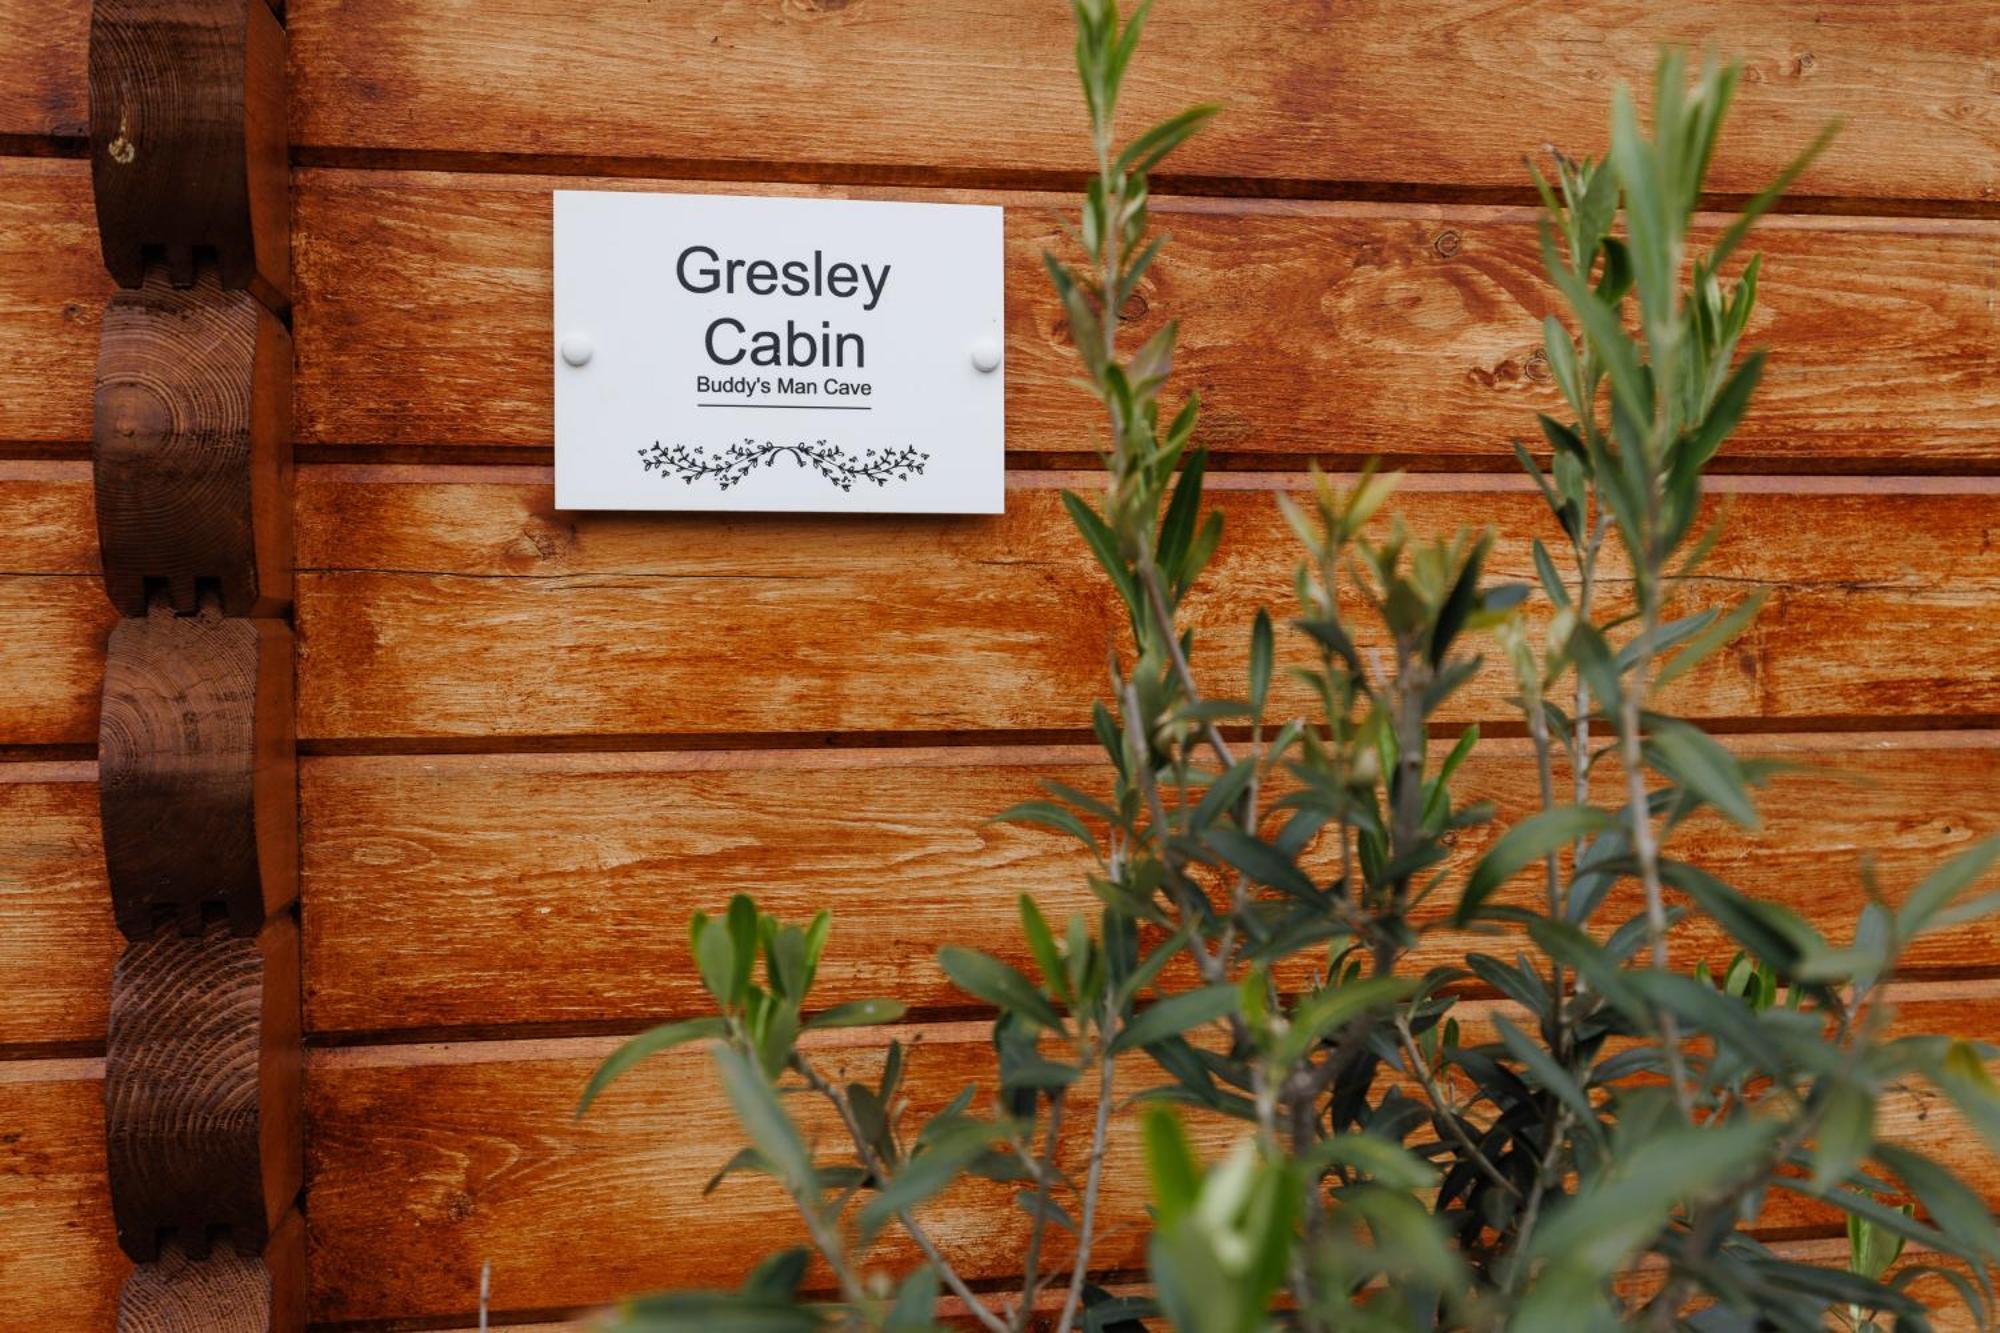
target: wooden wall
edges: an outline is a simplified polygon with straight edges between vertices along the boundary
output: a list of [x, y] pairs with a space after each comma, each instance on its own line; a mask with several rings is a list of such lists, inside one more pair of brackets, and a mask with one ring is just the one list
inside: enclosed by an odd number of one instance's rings
[[[1058, 0], [742, 0], [693, 8], [630, 0], [290, 0], [299, 537], [297, 607], [313, 1320], [350, 1330], [471, 1323], [483, 1261], [503, 1320], [557, 1322], [633, 1288], [728, 1280], [791, 1224], [757, 1181], [696, 1193], [735, 1142], [698, 1054], [649, 1066], [579, 1125], [568, 1115], [589, 1068], [626, 1033], [699, 1004], [683, 956], [685, 914], [751, 888], [784, 913], [836, 908], [826, 999], [894, 991], [916, 1003], [917, 1088], [942, 1099], [984, 1064], [984, 1030], [928, 958], [946, 934], [1012, 952], [1009, 902], [1025, 888], [1054, 908], [1080, 901], [1075, 861], [1051, 838], [981, 822], [1048, 774], [1074, 769], [1111, 616], [1055, 499], [1089, 458], [1060, 315], [1037, 270], [1085, 153]], [[1160, 0], [1129, 101], [1132, 123], [1203, 96], [1229, 111], [1179, 163], [1157, 208], [1177, 239], [1145, 287], [1133, 331], [1184, 319], [1186, 384], [1203, 388], [1230, 536], [1196, 615], [1222, 626], [1287, 593], [1291, 548], [1271, 502], [1313, 458], [1339, 469], [1375, 453], [1421, 468], [1400, 508], [1421, 529], [1494, 522], [1499, 574], [1528, 578], [1526, 539], [1543, 523], [1505, 448], [1555, 396], [1538, 340], [1545, 308], [1519, 159], [1542, 143], [1595, 150], [1611, 81], [1643, 76], [1658, 40], [1741, 51], [1749, 69], [1716, 184], [1748, 192], [1834, 113], [1848, 128], [1760, 240], [1769, 257], [1755, 336], [1774, 347], [1766, 391], [1723, 463], [1730, 527], [1702, 595], [1776, 586], [1757, 629], [1679, 687], [1678, 703], [1750, 753], [1798, 754], [1857, 776], [1834, 806], [1785, 810], [1756, 841], [1706, 828], [1712, 854], [1742, 883], [1837, 927], [1854, 914], [1864, 852], [1893, 889], [2000, 822], [2000, 20], [1991, 0], [1505, 0], [1498, 4]], [[1007, 205], [1010, 496], [1004, 518], [877, 519], [559, 514], [550, 504], [549, 189], [561, 185], [987, 200]], [[106, 979], [118, 951], [103, 886], [92, 755], [108, 606], [96, 578], [88, 441], [102, 274], [84, 152], [86, 0], [0, 0], [0, 948], [0, 1327], [103, 1330], [122, 1274], [103, 1183], [101, 1084]], [[2000, 937], [1971, 926], [1927, 943], [1905, 992], [1907, 1021], [2000, 1039]], [[1012, 1218], [971, 1193], [945, 1204], [937, 1233], [976, 1272], [1002, 1262]], [[1936, 1105], [1907, 1100], [1892, 1114], [2000, 1197], [2000, 1171]], [[1797, 1208], [1765, 1219], [1775, 1238], [1818, 1254], [1837, 1221]], [[1510, 813], [1526, 806], [1503, 739], [1474, 767]], [[1508, 717], [1496, 680], [1456, 706], [1460, 722]], [[1102, 1252], [1113, 1269], [1143, 1262], [1129, 1230]], [[1129, 1214], [1138, 1188], [1121, 1160], [1113, 1202]], [[1719, 939], [1690, 931], [1685, 956], [1721, 954]], [[865, 1070], [872, 1036], [829, 1058]]]

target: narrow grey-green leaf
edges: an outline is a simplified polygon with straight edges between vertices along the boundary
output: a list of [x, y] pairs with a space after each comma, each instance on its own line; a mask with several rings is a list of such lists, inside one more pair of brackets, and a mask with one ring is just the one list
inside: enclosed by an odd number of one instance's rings
[[1235, 986], [1224, 984], [1173, 995], [1154, 1003], [1138, 1014], [1119, 1031], [1110, 1048], [1112, 1054], [1148, 1045], [1234, 1013], [1239, 1003], [1239, 992]]
[[812, 1191], [815, 1179], [809, 1154], [793, 1123], [762, 1073], [734, 1048], [718, 1042], [711, 1050], [726, 1094], [739, 1121], [752, 1143], [795, 1197], [804, 1197]]
[[613, 1082], [638, 1063], [655, 1054], [695, 1040], [719, 1038], [726, 1034], [727, 1025], [721, 1017], [705, 1017], [660, 1025], [628, 1040], [601, 1063], [590, 1079], [580, 1099], [575, 1115], [580, 1118], [595, 1099]]
[[1454, 918], [1459, 926], [1470, 922], [1496, 890], [1517, 872], [1577, 839], [1611, 827], [1615, 822], [1607, 813], [1587, 806], [1561, 806], [1538, 812], [1510, 828], [1477, 863], [1461, 896]]
[[803, 1025], [809, 1029], [835, 1028], [876, 1025], [895, 1022], [904, 1015], [907, 1006], [893, 999], [876, 998], [841, 1003], [813, 1016]]
[[1052, 1029], [1061, 1029], [1062, 1020], [1049, 1002], [1027, 977], [1011, 966], [979, 951], [955, 946], [939, 949], [938, 959], [947, 976], [961, 989], [978, 998], [1021, 1015]]

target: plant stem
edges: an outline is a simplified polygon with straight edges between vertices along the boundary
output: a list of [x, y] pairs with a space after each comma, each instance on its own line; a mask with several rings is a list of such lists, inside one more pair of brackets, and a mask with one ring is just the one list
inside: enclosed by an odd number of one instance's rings
[[[897, 1217], [918, 1248], [949, 1290], [962, 1301], [973, 1316], [992, 1333], [1012, 1333], [1007, 1324], [971, 1291], [907, 1208], [898, 1212]], [[859, 1125], [845, 1096], [821, 1075], [803, 1054], [794, 1050], [792, 1063], [811, 1089], [827, 1099], [836, 1109], [855, 1146], [856, 1153], [864, 1166], [877, 1180], [879, 1188], [887, 1185], [890, 1174]], [[853, 1304], [862, 1300], [857, 1288], [850, 1294], [847, 1281], [843, 1281], [843, 1295]]]
[[[1644, 775], [1640, 734], [1641, 712], [1651, 655], [1643, 651], [1633, 673], [1633, 687], [1625, 692], [1621, 708], [1621, 742], [1634, 851], [1640, 865], [1653, 967], [1665, 971], [1669, 963], [1666, 920], [1658, 851]], [[1656, 1012], [1672, 1092], [1684, 1122], [1693, 1123], [1694, 1110], [1677, 1020], [1671, 1011], [1661, 1007]], [[1641, 634], [1649, 638], [1656, 617], [1649, 606]]]
[[1499, 1170], [1466, 1131], [1456, 1115], [1447, 1107], [1427, 1065], [1417, 1047], [1406, 1016], [1400, 1013], [1394, 1019], [1401, 1046], [1412, 1072], [1431, 1103], [1437, 1119], [1441, 1121], [1480, 1171], [1505, 1192], [1518, 1199], [1522, 1196], [1519, 1188]]
[[1058, 1088], [1050, 1094], [1049, 1120], [1044, 1139], [1044, 1150], [1037, 1168], [1037, 1189], [1031, 1213], [1032, 1225], [1023, 1269], [1024, 1273], [1021, 1300], [1012, 1322], [1013, 1329], [1021, 1333], [1027, 1328], [1041, 1283], [1039, 1264], [1047, 1221], [1051, 1186], [1056, 1173], [1054, 1158], [1061, 1131], [1065, 1094], [1065, 1089]]
[[1108, 1138], [1109, 1120], [1113, 1099], [1113, 1078], [1116, 1066], [1109, 1053], [1109, 1025], [1113, 1018], [1108, 1009], [1100, 1019], [1100, 1084], [1089, 1153], [1085, 1190], [1069, 1287], [1056, 1333], [1071, 1333], [1081, 1302], [1094, 1236], [1095, 1217]]

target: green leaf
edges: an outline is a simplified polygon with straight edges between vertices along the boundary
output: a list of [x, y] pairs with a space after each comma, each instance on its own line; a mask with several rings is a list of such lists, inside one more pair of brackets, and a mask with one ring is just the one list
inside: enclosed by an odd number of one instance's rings
[[1039, 908], [1028, 894], [1022, 893], [1017, 904], [1025, 938], [1048, 989], [1074, 1005], [1076, 997], [1071, 993], [1066, 969], [1050, 928]]
[[940, 1295], [940, 1282], [936, 1270], [928, 1263], [916, 1269], [905, 1278], [884, 1323], [884, 1333], [930, 1333], [938, 1327], [935, 1314]]
[[1067, 808], [1049, 801], [1031, 800], [1018, 803], [993, 817], [993, 822], [1042, 825], [1069, 834], [1095, 854], [1099, 850], [1096, 838], [1080, 818]]
[[1202, 1173], [1178, 1116], [1165, 1106], [1156, 1104], [1147, 1108], [1142, 1123], [1144, 1154], [1160, 1229], [1174, 1226], [1195, 1208], [1199, 1195]]
[[1221, 109], [1215, 104], [1202, 104], [1191, 107], [1154, 126], [1136, 138], [1120, 154], [1113, 167], [1118, 173], [1145, 174], [1162, 159], [1195, 133]]
[[1505, 1048], [1545, 1090], [1567, 1105], [1586, 1129], [1593, 1129], [1598, 1123], [1597, 1111], [1584, 1091], [1542, 1046], [1530, 1039], [1504, 1017], [1497, 1013], [1491, 1018]]
[[1311, 880], [1288, 855], [1260, 839], [1236, 829], [1218, 826], [1208, 829], [1203, 836], [1203, 842], [1227, 863], [1255, 882], [1276, 888], [1307, 903], [1319, 904], [1320, 893]]
[[823, 1314], [810, 1307], [793, 1304], [789, 1298], [721, 1292], [675, 1291], [650, 1295], [623, 1306], [615, 1326], [622, 1333], [814, 1333], [827, 1327]]
[[752, 1144], [795, 1198], [807, 1199], [815, 1188], [815, 1176], [808, 1151], [768, 1081], [739, 1051], [719, 1042], [711, 1049], [727, 1098]]
[[1897, 933], [1905, 939], [1922, 931], [1934, 916], [1959, 894], [1979, 881], [2000, 856], [2000, 836], [1984, 840], [1958, 855], [1925, 878], [1908, 896], [1896, 911]]
[[[1120, 552], [1116, 535], [1090, 504], [1070, 491], [1063, 491], [1062, 501], [1072, 521], [1115, 586], [1130, 614], [1136, 618], [1140, 614], [1141, 602], [1131, 570]], [[1082, 338], [1082, 330], [1073, 330], [1076, 336]]]
[[1250, 656], [1249, 681], [1249, 701], [1254, 712], [1260, 717], [1264, 709], [1273, 672], [1274, 650], [1272, 623], [1267, 610], [1260, 606], [1253, 621]]
[[1517, 872], [1578, 839], [1614, 826], [1616, 821], [1604, 812], [1588, 806], [1558, 806], [1537, 813], [1508, 829], [1473, 869], [1454, 915], [1454, 923], [1462, 926], [1472, 921], [1492, 894]]
[[1532, 1256], [1550, 1258], [1599, 1274], [1609, 1274], [1662, 1231], [1672, 1208], [1680, 1201], [1703, 1199], [1730, 1186], [1769, 1149], [1778, 1127], [1760, 1119], [1744, 1117], [1721, 1127], [1671, 1129], [1639, 1142], [1609, 1170], [1586, 1183], [1568, 1203], [1553, 1212], [1531, 1240]]
[[1368, 1132], [1341, 1133], [1321, 1140], [1298, 1159], [1298, 1166], [1309, 1187], [1335, 1165], [1363, 1172], [1378, 1184], [1390, 1189], [1415, 1191], [1435, 1188], [1439, 1179], [1438, 1169], [1402, 1145]]
[[694, 950], [697, 971], [704, 985], [716, 1003], [727, 1008], [733, 1008], [740, 1002], [735, 996], [734, 967], [734, 949], [728, 927], [721, 921], [713, 920], [697, 913], [693, 921]]
[[1011, 966], [979, 951], [948, 945], [938, 951], [938, 959], [947, 976], [962, 990], [999, 1007], [1021, 1015], [1051, 1029], [1062, 1029], [1062, 1020], [1048, 1001], [1028, 978]]
[[1685, 466], [1698, 468], [1708, 462], [1740, 421], [1760, 380], [1765, 357], [1761, 350], [1750, 354], [1728, 379], [1699, 427], [1681, 447], [1688, 453]]
[[1917, 1152], [1884, 1142], [1876, 1146], [1874, 1156], [1909, 1188], [1938, 1227], [1956, 1239], [1966, 1242], [1989, 1262], [2000, 1258], [2000, 1230], [1982, 1198], [1947, 1168]]
[[1377, 976], [1330, 985], [1303, 998], [1295, 1008], [1286, 1031], [1274, 1046], [1273, 1057], [1280, 1066], [1288, 1066], [1303, 1058], [1323, 1039], [1371, 1010], [1394, 1003], [1410, 993], [1417, 984], [1409, 978], [1393, 976]]
[[1760, 822], [1740, 763], [1728, 751], [1697, 728], [1682, 722], [1659, 719], [1644, 745], [1653, 766], [1687, 792], [1705, 802], [1742, 827], [1755, 829]]
[[754, 901], [746, 893], [732, 896], [727, 915], [727, 930], [732, 949], [731, 985], [728, 1000], [733, 1006], [742, 1004], [749, 988], [758, 947], [760, 915]]
[[761, 1260], [746, 1277], [739, 1289], [740, 1294], [777, 1299], [789, 1299], [795, 1294], [805, 1275], [813, 1253], [809, 1247], [797, 1246], [776, 1252]]
[[1985, 1139], [1989, 1147], [2000, 1153], [2000, 1092], [1976, 1047], [1964, 1041], [1953, 1041], [1946, 1050], [1934, 1077], [1938, 1085]]
[[817, 1014], [805, 1022], [806, 1029], [840, 1028], [877, 1025], [896, 1022], [905, 1015], [906, 1005], [893, 999], [875, 998], [841, 1003]]
[[995, 1135], [992, 1127], [982, 1122], [961, 1120], [936, 1137], [923, 1152], [912, 1158], [863, 1209], [858, 1220], [864, 1240], [871, 1239], [891, 1218], [931, 1198], [951, 1184], [962, 1172], [987, 1150]]
[[1173, 995], [1152, 1004], [1123, 1026], [1109, 1048], [1111, 1054], [1149, 1045], [1237, 1012], [1238, 992], [1236, 986], [1224, 984]]
[[1236, 805], [1256, 774], [1259, 760], [1258, 756], [1252, 755], [1239, 760], [1214, 780], [1188, 820], [1189, 831], [1199, 833], [1214, 824], [1222, 815]]
[[695, 1040], [721, 1038], [727, 1034], [727, 1023], [720, 1017], [705, 1017], [660, 1025], [628, 1040], [600, 1064], [584, 1090], [575, 1113], [579, 1119], [596, 1098], [613, 1082], [637, 1064], [655, 1054]]
[[1812, 1186], [1824, 1191], [1844, 1182], [1873, 1146], [1875, 1099], [1871, 1090], [1844, 1079], [1834, 1081], [1826, 1091], [1813, 1159]]
[[1428, 646], [1428, 656], [1433, 667], [1442, 665], [1451, 646], [1479, 601], [1478, 583], [1489, 544], [1483, 537], [1473, 547], [1437, 615]]
[[1661, 667], [1654, 677], [1654, 688], [1661, 688], [1737, 637], [1761, 609], [1769, 594], [1769, 589], [1760, 589], [1741, 601], [1726, 614], [1713, 622], [1685, 648]]

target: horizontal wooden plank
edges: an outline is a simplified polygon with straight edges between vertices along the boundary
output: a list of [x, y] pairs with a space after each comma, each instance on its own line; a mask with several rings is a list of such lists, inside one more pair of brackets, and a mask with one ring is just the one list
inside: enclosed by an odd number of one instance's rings
[[50, 1333], [100, 1333], [114, 1327], [119, 1289], [131, 1266], [116, 1242], [106, 1175], [102, 1060], [0, 1061], [0, 1327]]
[[[699, 1201], [701, 1184], [738, 1139], [699, 1055], [691, 1052], [638, 1070], [579, 1126], [569, 1113], [582, 1082], [610, 1040], [361, 1048], [316, 1055], [308, 1084], [316, 1117], [312, 1281], [315, 1318], [459, 1318], [472, 1325], [482, 1262], [493, 1261], [493, 1308], [499, 1312], [583, 1309], [639, 1290], [735, 1279], [754, 1253], [780, 1244], [792, 1224], [765, 1181], [738, 1179], [711, 1202]], [[101, 1060], [0, 1061], [0, 1216], [0, 1322], [45, 1333], [98, 1333], [109, 1326], [128, 1263], [114, 1243], [105, 1178]], [[953, 1197], [927, 1212], [926, 1223], [973, 1272], [1006, 1260], [1003, 1231], [1014, 1215], [982, 1199]], [[985, 1038], [981, 1024], [928, 1028], [913, 1057], [914, 1087], [931, 1100], [950, 1092], [954, 1077], [981, 1073]], [[1989, 1160], [1948, 1114], [1938, 1113], [1923, 1128], [1927, 1151], [1962, 1152], [1970, 1174], [1992, 1193], [2000, 1185]], [[1905, 1007], [1907, 1021], [1988, 1022], [1991, 999], [1942, 999], [1929, 987]], [[1131, 1217], [1140, 1175], [1126, 1152], [1111, 1180], [1111, 1202]], [[865, 1078], [875, 1060], [850, 1033], [851, 1054], [823, 1050], [819, 1059]], [[1791, 1242], [1802, 1259], [1839, 1262], [1838, 1241]], [[580, 1312], [574, 1320], [529, 1327], [581, 1331], [595, 1322]], [[1138, 1263], [1130, 1230], [1106, 1245]], [[1951, 1293], [1935, 1283], [1922, 1298], [1944, 1306]], [[1907, 1127], [1910, 1108], [1892, 1111]]]
[[0, 0], [0, 145], [11, 151], [46, 151], [58, 145], [54, 141], [83, 139], [88, 133], [87, 49], [91, 6], [88, 0]]
[[[91, 431], [95, 362], [103, 305], [113, 286], [101, 259], [92, 200], [89, 164], [83, 161], [0, 157], [0, 447], [88, 454]], [[0, 67], [18, 50], [0, 35]], [[0, 68], [0, 99], [11, 89], [4, 68]], [[4, 126], [4, 105], [0, 105], [0, 126]]]
[[106, 635], [116, 615], [100, 584], [90, 465], [86, 462], [0, 461], [0, 510], [10, 518], [9, 543], [0, 567], [0, 675], [9, 685], [0, 696], [0, 749], [55, 745], [94, 746]]
[[[1533, 412], [1561, 410], [1540, 343], [1551, 294], [1540, 268], [1533, 214], [1525, 209], [1162, 199], [1155, 206], [1173, 239], [1133, 304], [1132, 345], [1171, 316], [1184, 321], [1180, 384], [1200, 387], [1207, 407], [1202, 436], [1219, 455], [1351, 459], [1377, 454], [1436, 467], [1514, 469], [1507, 441], [1537, 434]], [[301, 444], [326, 454], [353, 445], [482, 457], [497, 451], [547, 452], [553, 435], [548, 314], [551, 293], [550, 189], [560, 187], [715, 189], [701, 184], [316, 170], [298, 177], [297, 404]], [[2000, 277], [2000, 222], [1779, 217], [1758, 235], [1767, 260], [1752, 338], [1774, 354], [1754, 411], [1722, 457], [1728, 467], [1811, 471], [1989, 469], [2000, 465], [2000, 313], [1990, 296]], [[1007, 443], [1014, 453], [1087, 455], [1095, 438], [1090, 400], [1072, 386], [1076, 356], [1040, 260], [1073, 206], [1066, 196], [952, 192], [948, 198], [1007, 204]], [[936, 198], [918, 190], [842, 190], [871, 197]], [[770, 193], [815, 193], [810, 187], [739, 187]]]
[[[831, 517], [746, 522], [727, 516], [556, 513], [544, 469], [416, 469], [333, 466], [300, 469], [300, 735], [324, 747], [520, 748], [566, 738], [604, 746], [626, 737], [1027, 732], [1083, 728], [1115, 624], [1102, 583], [1059, 509], [1056, 486], [1095, 484], [1089, 475], [1016, 474], [1007, 515], [981, 519], [891, 518], [858, 527]], [[1675, 707], [1730, 725], [1976, 724], [2000, 714], [2000, 645], [1992, 631], [2000, 549], [1991, 539], [2000, 493], [1989, 481], [1726, 479], [1733, 516], [1698, 598], [1734, 597], [1745, 582], [1772, 584], [1777, 594], [1750, 638], [1676, 686]], [[0, 670], [14, 686], [0, 705], [0, 746], [92, 745], [104, 638], [114, 614], [95, 577], [87, 465], [17, 462], [0, 465], [0, 492], [32, 519], [0, 578]], [[1254, 601], [1285, 607], [1294, 548], [1270, 497], [1297, 477], [1240, 475], [1218, 480], [1214, 494], [1232, 529], [1192, 620], [1220, 635], [1207, 669], [1225, 686], [1241, 669], [1241, 628]], [[1420, 531], [1492, 522], [1504, 535], [1492, 565], [1497, 576], [1532, 579], [1525, 537], [1548, 526], [1524, 479], [1439, 476], [1409, 483], [1400, 508]], [[1459, 719], [1511, 717], [1495, 670], [1456, 709]]]
[[[1668, 42], [1744, 55], [1747, 76], [1714, 178], [1716, 189], [1753, 191], [1833, 116], [1847, 117], [1843, 139], [1803, 185], [1816, 194], [1991, 201], [2000, 196], [1989, 55], [2000, 43], [2000, 19], [1983, 0], [1917, 0], [1835, 7], [1798, 0], [1677, 0], [1669, 4], [1521, 0], [1461, 13], [1369, 0], [1329, 7], [1298, 0], [1187, 0], [1157, 7], [1120, 108], [1131, 129], [1200, 98], [1223, 102], [1227, 114], [1173, 165], [1177, 174], [1280, 189], [1384, 185], [1523, 186], [1522, 155], [1552, 142], [1573, 155], [1599, 150], [1613, 80], [1648, 81], [1655, 48]], [[290, 8], [294, 141], [363, 162], [386, 153], [676, 166], [756, 178], [777, 172], [1008, 179], [1082, 170], [1091, 162], [1072, 66], [1070, 16], [1062, 6], [934, 6], [911, 0], [783, 6], [741, 4], [667, 17], [643, 0], [587, 5], [531, 0], [454, 15], [450, 23], [396, 0], [301, 0]]]
[[[735, 1283], [756, 1256], [789, 1240], [799, 1229], [782, 1195], [763, 1178], [732, 1177], [705, 1200], [699, 1191], [741, 1140], [702, 1053], [687, 1047], [635, 1070], [578, 1123], [569, 1114], [588, 1074], [615, 1043], [603, 1038], [364, 1048], [318, 1052], [310, 1072], [314, 1318], [328, 1321], [467, 1312], [476, 1308], [479, 1267], [491, 1258], [495, 1309], [545, 1310], [594, 1305], [640, 1289]], [[997, 1189], [959, 1187], [925, 1209], [925, 1224], [954, 1263], [973, 1275], [1002, 1277], [1013, 1263], [1026, 1218]], [[1955, 1163], [1989, 1198], [2000, 1198], [2000, 1168], [1954, 1113], [1929, 1096], [1895, 1094], [1883, 1106], [1884, 1131]], [[990, 1029], [979, 1022], [922, 1028], [906, 1084], [916, 1116], [990, 1070]], [[1135, 1225], [1146, 1189], [1133, 1136], [1119, 1133], [1106, 1162], [1102, 1239], [1093, 1262], [1114, 1269], [1143, 1267], [1143, 1231]], [[2000, 1003], [1992, 986], [1908, 989], [1899, 1007], [1905, 1027], [1987, 1035], [2000, 1030]], [[815, 1059], [857, 1081], [875, 1077], [883, 1035], [831, 1034]], [[1791, 1235], [1837, 1231], [1837, 1216], [1776, 1191], [1761, 1224]], [[1196, 1121], [1208, 1152], [1219, 1152], [1241, 1127]], [[831, 1152], [833, 1128], [802, 1102], [798, 1112]], [[1120, 1093], [1144, 1086], [1152, 1076], [1135, 1064]], [[884, 1262], [908, 1258], [900, 1243], [885, 1246]], [[1059, 1238], [1049, 1263], [1060, 1264], [1065, 1242]]]
[[0, 764], [0, 895], [0, 1047], [102, 1049], [105, 1034], [111, 973], [124, 944], [113, 922], [102, 845], [94, 762]]
[[[831, 908], [836, 923], [815, 996], [819, 1006], [885, 994], [925, 1010], [972, 1004], [943, 978], [932, 958], [942, 942], [970, 943], [1030, 967], [1018, 933], [1015, 897], [1029, 892], [1056, 918], [1097, 908], [1083, 878], [1088, 859], [1065, 837], [986, 821], [1051, 778], [1095, 789], [1104, 776], [1083, 748], [312, 758], [301, 769], [308, 1028], [320, 1035], [628, 1024], [706, 1009], [686, 953], [685, 919], [747, 891], [786, 920]], [[1893, 737], [1747, 737], [1738, 748], [1847, 775], [1831, 789], [1782, 779], [1766, 801], [1767, 825], [1755, 836], [1706, 820], [1678, 836], [1711, 870], [1755, 896], [1792, 906], [1844, 943], [1863, 902], [1858, 862], [1872, 854], [1884, 890], [1896, 896], [1957, 849], [2000, 828], [2000, 733], [1930, 733]], [[1454, 786], [1463, 800], [1495, 799], [1504, 823], [1521, 818], [1536, 798], [1526, 742], [1490, 739], [1477, 748]], [[1926, 937], [1907, 961], [1914, 973], [1957, 976], [1994, 973], [2000, 927], [1989, 921]], [[1733, 946], [1705, 921], [1676, 931], [1677, 965], [1726, 964]], [[1505, 942], [1445, 932], [1427, 941], [1422, 963], [1457, 962], [1468, 948], [1507, 953]], [[1470, 859], [1487, 839], [1469, 835], [1457, 854]]]
[[[301, 471], [299, 536], [300, 736], [332, 744], [528, 743], [532, 738], [710, 737], [762, 733], [927, 734], [1084, 728], [1116, 630], [1110, 594], [1059, 505], [1057, 486], [1094, 487], [1095, 475], [1015, 474], [1003, 517], [881, 518], [861, 527], [838, 516], [749, 523], [739, 516], [556, 513], [545, 472], [328, 467]], [[1668, 706], [1730, 724], [1891, 718], [1903, 724], [2000, 714], [2000, 650], [1992, 609], [2000, 587], [2000, 490], [1984, 482], [1871, 482], [1777, 490], [1747, 481], [1730, 496], [1730, 524], [1689, 606], [1769, 584], [1775, 596], [1750, 636], [1676, 683]], [[1296, 547], [1271, 494], [1300, 478], [1237, 475], [1214, 489], [1229, 532], [1189, 620], [1216, 638], [1201, 655], [1216, 690], [1240, 679], [1252, 605], [1289, 606]], [[1495, 578], [1534, 579], [1527, 538], [1551, 523], [1526, 480], [1457, 478], [1407, 486], [1396, 507], [1420, 533], [1491, 524], [1502, 534], [1488, 567]], [[1514, 716], [1497, 668], [1448, 707], [1459, 720]]]

